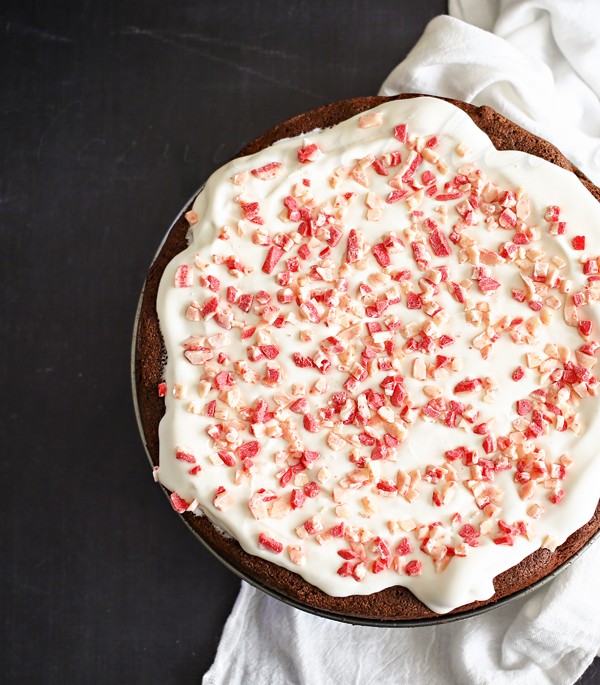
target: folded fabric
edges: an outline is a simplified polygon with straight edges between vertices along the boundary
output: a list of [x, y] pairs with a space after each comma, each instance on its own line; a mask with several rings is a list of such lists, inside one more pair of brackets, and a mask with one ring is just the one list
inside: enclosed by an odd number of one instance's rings
[[[544, 685], [573, 683], [585, 671], [600, 647], [600, 543], [596, 543], [559, 576], [532, 593], [478, 617], [443, 625], [413, 629], [371, 628], [338, 623], [300, 612], [243, 583], [240, 594], [224, 630], [216, 659], [203, 681], [204, 685], [322, 685], [422, 683], [427, 685], [500, 684]], [[441, 16], [432, 20], [410, 54], [387, 78], [380, 93], [413, 92], [438, 95], [491, 106], [529, 130], [555, 144], [596, 183], [600, 184], [600, 47], [594, 35], [600, 25], [600, 1], [450, 0], [450, 12], [455, 17]]]
[[552, 142], [596, 184], [600, 184], [600, 69], [600, 42], [596, 40], [596, 32], [600, 24], [600, 3], [594, 0], [565, 2], [560, 0], [450, 0], [450, 12], [466, 21], [441, 15], [430, 22], [421, 38], [407, 57], [386, 79], [380, 91], [384, 96], [408, 91], [460, 99], [478, 105], [487, 104], [530, 131]]
[[313, 616], [290, 607], [243, 582], [240, 594], [225, 627], [214, 664], [203, 679], [203, 685], [396, 685], [401, 684], [422, 685], [503, 685], [507, 684], [541, 685], [573, 683], [586, 669], [600, 645], [600, 594], [591, 586], [590, 579], [596, 578], [600, 557], [600, 544], [596, 544], [556, 578], [529, 595], [480, 616], [452, 623], [422, 628], [377, 628], [349, 625]]

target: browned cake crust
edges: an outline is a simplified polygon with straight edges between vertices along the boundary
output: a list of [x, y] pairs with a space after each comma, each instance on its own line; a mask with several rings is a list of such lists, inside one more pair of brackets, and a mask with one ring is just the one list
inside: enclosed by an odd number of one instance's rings
[[[273, 563], [245, 552], [236, 541], [219, 533], [207, 518], [183, 513], [186, 522], [218, 556], [257, 585], [312, 610], [325, 611], [348, 621], [353, 618], [397, 621], [434, 618], [435, 614], [406, 589], [400, 586], [391, 587], [368, 596], [331, 597], [294, 573]], [[170, 260], [187, 246], [186, 235], [189, 226], [182, 215], [174, 225], [148, 273], [142, 300], [135, 349], [135, 376], [139, 409], [147, 449], [155, 465], [159, 462], [158, 424], [164, 413], [164, 401], [157, 396], [157, 384], [161, 381], [165, 354], [155, 308], [158, 287], [163, 271]], [[495, 595], [485, 602], [474, 602], [456, 609], [450, 614], [459, 614], [469, 610], [490, 605], [541, 580], [575, 555], [600, 528], [600, 502], [592, 519], [553, 552], [543, 549], [538, 550], [518, 564], [495, 578]], [[552, 145], [516, 125], [487, 106], [478, 107], [455, 100], [447, 100], [468, 114], [499, 150], [520, 150], [545, 159], [576, 174], [581, 183], [600, 201], [600, 191]], [[296, 136], [314, 129], [329, 127], [389, 100], [409, 98], [416, 95], [401, 95], [396, 98], [374, 96], [357, 98], [326, 105], [283, 122], [250, 143], [240, 152], [240, 156], [254, 153], [283, 138]]]

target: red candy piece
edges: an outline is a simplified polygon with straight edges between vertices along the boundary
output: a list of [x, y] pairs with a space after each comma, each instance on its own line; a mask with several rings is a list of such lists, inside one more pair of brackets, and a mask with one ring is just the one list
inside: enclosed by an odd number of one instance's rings
[[429, 242], [435, 255], [439, 257], [448, 257], [452, 252], [445, 235], [440, 230], [436, 228], [431, 233], [429, 237]]
[[454, 461], [465, 456], [467, 452], [466, 447], [461, 447], [445, 451], [445, 456], [448, 461]]
[[329, 237], [327, 242], [331, 247], [335, 247], [338, 243], [342, 237], [343, 233], [340, 229], [332, 225], [329, 229]]
[[470, 524], [466, 524], [459, 530], [459, 534], [465, 541], [465, 543], [472, 547], [476, 547], [479, 546], [479, 541], [480, 533]]
[[372, 166], [378, 175], [386, 176], [388, 175], [388, 171], [387, 170], [381, 161], [376, 159], [373, 163]]
[[459, 192], [450, 192], [448, 193], [444, 193], [436, 195], [435, 198], [438, 201], [448, 201], [460, 199], [463, 195]]
[[308, 401], [306, 398], [300, 398], [294, 402], [289, 406], [290, 410], [296, 413], [304, 414], [308, 413], [309, 409], [310, 409]]
[[458, 383], [454, 388], [454, 393], [465, 393], [477, 391], [482, 385], [481, 379], [477, 378], [475, 379], [466, 379]]
[[480, 537], [480, 533], [475, 529], [473, 525], [469, 524], [464, 524], [458, 532], [460, 536], [466, 539], [471, 538], [476, 538]]
[[306, 260], [310, 255], [310, 249], [307, 244], [303, 244], [299, 247], [298, 252], [298, 254], [301, 259]]
[[309, 358], [302, 354], [295, 351], [292, 356], [293, 361], [296, 366], [300, 368], [308, 368], [313, 366], [313, 361]]
[[407, 195], [408, 191], [404, 190], [395, 190], [390, 192], [386, 199], [386, 203], [391, 204], [397, 202], [403, 198]]
[[[303, 423], [304, 428], [309, 432], [315, 433], [319, 431], [320, 427], [320, 423], [319, 422], [314, 415], [307, 411], [304, 416]], [[299, 413], [304, 413], [303, 411]]]
[[271, 246], [268, 253], [264, 263], [262, 267], [262, 271], [267, 274], [271, 274], [280, 258], [283, 256], [284, 252], [283, 248], [276, 246]]
[[417, 169], [420, 165], [424, 158], [420, 154], [414, 152], [411, 153], [412, 159], [408, 167], [402, 176], [403, 183], [408, 183], [413, 177]]
[[[515, 213], [509, 209], [505, 208], [499, 217], [499, 221], [500, 225], [506, 228], [510, 227], [514, 228], [517, 224], [517, 217]], [[514, 242], [520, 245], [515, 235]], [[528, 237], [526, 242], [529, 242]], [[525, 235], [523, 234], [516, 234], [519, 235]]]
[[190, 503], [185, 500], [181, 497], [174, 491], [170, 496], [171, 503], [174, 510], [179, 513], [182, 513], [186, 511]]
[[517, 413], [521, 416], [526, 416], [531, 412], [532, 408], [532, 402], [526, 399], [522, 400], [517, 400]]
[[411, 560], [406, 566], [405, 571], [408, 576], [414, 576], [421, 575], [422, 569], [422, 565], [420, 561], [416, 560]]
[[219, 301], [217, 297], [212, 297], [207, 300], [201, 310], [202, 316], [206, 319], [210, 314], [214, 314], [218, 307]]
[[488, 277], [484, 277], [479, 279], [478, 283], [480, 290], [484, 293], [494, 291], [499, 288], [501, 284], [497, 280]]
[[267, 180], [273, 178], [277, 175], [278, 171], [281, 167], [281, 163], [276, 162], [272, 162], [265, 165], [261, 167], [251, 170], [252, 175], [263, 180]]
[[175, 277], [175, 287], [182, 288], [191, 287], [193, 284], [193, 269], [188, 265], [183, 264], [179, 266], [176, 270]]
[[315, 155], [319, 149], [316, 144], [313, 143], [303, 148], [299, 148], [297, 153], [298, 161], [303, 164], [313, 161]]
[[407, 299], [407, 308], [412, 310], [421, 309], [422, 305], [421, 299], [419, 295], [409, 290], [406, 295]]
[[240, 335], [241, 340], [247, 339], [253, 336], [256, 330], [256, 327], [252, 326], [248, 326], [250, 327], [245, 327], [242, 331]]
[[318, 496], [319, 492], [319, 487], [317, 483], [312, 481], [304, 486], [303, 490], [305, 495], [310, 498], [314, 498]]
[[360, 247], [357, 233], [355, 229], [351, 229], [349, 233], [348, 240], [346, 259], [348, 263], [352, 263], [358, 261], [360, 254]]
[[223, 390], [224, 388], [229, 387], [233, 385], [235, 381], [234, 377], [232, 373], [227, 371], [222, 371], [216, 375], [214, 379], [214, 383], [215, 387], [219, 390]]
[[283, 551], [283, 544], [266, 535], [265, 533], [260, 533], [258, 541], [259, 546], [264, 549], [273, 553], [278, 554]]
[[345, 526], [343, 522], [340, 523], [336, 525], [331, 528], [330, 528], [329, 532], [332, 537], [335, 537], [340, 538], [344, 536], [345, 528]]
[[351, 560], [357, 558], [357, 553], [350, 549], [342, 549], [337, 552], [340, 557], [346, 560]]
[[396, 549], [396, 553], [401, 556], [406, 556], [413, 553], [413, 549], [408, 538], [404, 536], [400, 541]]
[[408, 128], [406, 123], [403, 123], [394, 127], [394, 137], [402, 143], [406, 143], [408, 139]]
[[252, 458], [257, 455], [260, 449], [260, 445], [258, 441], [251, 441], [242, 444], [238, 449], [238, 454], [240, 459]]
[[486, 454], [489, 454], [495, 451], [496, 447], [496, 442], [493, 437], [488, 435], [483, 439], [482, 446]]
[[515, 245], [524, 245], [529, 244], [530, 240], [529, 236], [525, 233], [521, 232], [517, 232], [513, 237], [513, 241]]
[[260, 345], [259, 348], [262, 353], [267, 359], [271, 360], [276, 358], [280, 352], [279, 348], [273, 345]]
[[320, 458], [320, 454], [315, 451], [307, 450], [302, 453], [302, 462], [307, 466], [318, 460]]
[[298, 509], [302, 507], [304, 503], [306, 498], [305, 494], [302, 490], [298, 489], [293, 489], [290, 498], [290, 502], [292, 509]]
[[373, 245], [372, 250], [373, 254], [380, 266], [385, 268], [391, 264], [391, 260], [387, 248], [381, 243]]
[[436, 178], [434, 174], [431, 171], [427, 170], [422, 173], [421, 180], [424, 185], [428, 186], [435, 182]]
[[220, 286], [220, 280], [212, 275], [208, 275], [210, 276], [207, 276], [208, 286], [211, 291], [216, 292], [217, 292]]
[[264, 220], [260, 217], [258, 213], [260, 209], [258, 202], [244, 203], [243, 202], [240, 204], [242, 211], [243, 215], [245, 219], [251, 222], [261, 225], [264, 223]]
[[345, 577], [351, 577], [353, 574], [353, 565], [351, 561], [346, 561], [337, 571], [338, 575]]
[[397, 486], [394, 483], [387, 481], [382, 480], [377, 483], [377, 489], [381, 490], [385, 492], [394, 492], [397, 490]]
[[428, 254], [426, 249], [424, 243], [418, 241], [414, 241], [410, 244], [412, 249], [414, 258], [419, 268], [423, 269], [427, 268], [429, 263]]
[[256, 401], [252, 418], [252, 423], [265, 423], [268, 419], [268, 404], [264, 399], [260, 398], [256, 400]]
[[248, 313], [250, 310], [253, 302], [254, 296], [250, 294], [244, 294], [239, 297], [238, 306], [243, 312]]
[[371, 569], [372, 573], [376, 574], [389, 568], [390, 564], [389, 560], [380, 559], [376, 559], [373, 563]]
[[382, 445], [377, 445], [371, 453], [371, 460], [375, 461], [383, 459], [387, 456], [388, 452], [387, 448]]
[[291, 468], [288, 468], [283, 472], [279, 478], [280, 485], [282, 488], [286, 486], [291, 480], [294, 474]]
[[572, 245], [574, 250], [582, 251], [585, 250], [585, 236], [575, 236], [572, 241]]
[[175, 455], [178, 460], [193, 464], [196, 462], [196, 457], [192, 454], [183, 450], [178, 448]]
[[283, 201], [284, 206], [288, 209], [288, 218], [295, 220], [299, 218], [298, 204], [295, 198], [291, 196], [286, 196]]
[[236, 464], [235, 459], [233, 453], [226, 451], [218, 451], [218, 455], [226, 466], [232, 467]]

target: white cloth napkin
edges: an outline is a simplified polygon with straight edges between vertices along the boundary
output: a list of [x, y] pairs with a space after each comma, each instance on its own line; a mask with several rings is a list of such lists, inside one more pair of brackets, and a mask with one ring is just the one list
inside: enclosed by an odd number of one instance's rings
[[[300, 612], [243, 583], [240, 594], [226, 624], [215, 661], [203, 680], [203, 685], [355, 685], [409, 683], [413, 685], [514, 684], [541, 685], [574, 683], [600, 649], [600, 546], [598, 542], [554, 580], [529, 595], [483, 615], [455, 623], [415, 629], [384, 629], [345, 625]], [[553, 142], [596, 183], [600, 185], [600, 44], [594, 36], [600, 27], [600, 0], [450, 0], [450, 13], [459, 18], [441, 16], [432, 20], [410, 54], [387, 78], [380, 93], [415, 92], [445, 96], [491, 106], [529, 130]]]
[[449, 10], [453, 17], [439, 16], [430, 22], [421, 38], [407, 57], [386, 79], [380, 92], [385, 95], [407, 92], [430, 94], [459, 99], [478, 105], [487, 104], [530, 131], [552, 142], [596, 184], [600, 184], [600, 42], [596, 39], [600, 26], [600, 2], [596, 0], [449, 0]]

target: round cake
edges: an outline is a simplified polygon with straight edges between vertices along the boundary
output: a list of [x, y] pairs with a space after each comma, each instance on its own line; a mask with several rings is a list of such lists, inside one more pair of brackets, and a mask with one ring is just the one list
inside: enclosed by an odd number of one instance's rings
[[574, 556], [600, 529], [600, 464], [594, 439], [600, 438], [599, 383], [595, 376], [600, 288], [600, 192], [557, 149], [488, 108], [431, 97], [407, 95], [396, 98], [368, 97], [333, 103], [284, 122], [249, 144], [238, 158], [218, 170], [172, 227], [150, 269], [143, 294], [134, 351], [135, 382], [141, 426], [158, 481], [168, 491], [173, 507], [224, 562], [255, 584], [304, 608], [351, 620], [424, 621], [488, 606], [535, 584]]

